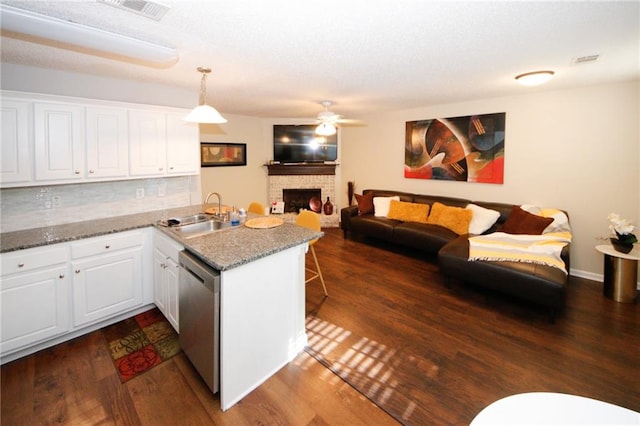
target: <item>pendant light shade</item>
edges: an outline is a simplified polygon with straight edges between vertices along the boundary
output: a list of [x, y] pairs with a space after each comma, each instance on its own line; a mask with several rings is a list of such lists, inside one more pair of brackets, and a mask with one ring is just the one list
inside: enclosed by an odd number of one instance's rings
[[322, 123], [316, 128], [315, 133], [322, 136], [330, 136], [336, 134], [337, 130], [335, 126], [333, 124], [329, 123]]
[[200, 91], [199, 106], [195, 107], [184, 119], [186, 121], [195, 123], [212, 124], [220, 124], [228, 122], [216, 109], [211, 106], [206, 104], [206, 82], [207, 74], [211, 72], [211, 68], [199, 67], [196, 69], [202, 74]]
[[204, 104], [196, 107], [183, 119], [189, 122], [198, 123], [217, 124], [226, 123], [227, 121], [216, 109], [208, 105]]

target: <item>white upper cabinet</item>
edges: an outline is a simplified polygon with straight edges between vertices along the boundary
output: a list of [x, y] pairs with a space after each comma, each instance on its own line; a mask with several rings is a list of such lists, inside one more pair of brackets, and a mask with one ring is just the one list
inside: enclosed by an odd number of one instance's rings
[[0, 182], [4, 184], [10, 183], [29, 182], [32, 178], [31, 155], [29, 149], [30, 144], [29, 135], [29, 103], [23, 101], [3, 100], [0, 108], [1, 120], [1, 131], [0, 172]]
[[0, 188], [47, 185], [185, 175], [196, 175], [200, 173], [199, 130], [197, 125], [183, 121], [186, 110], [173, 108], [7, 91], [2, 91], [1, 128]]
[[90, 179], [96, 179], [108, 177], [126, 177], [128, 173], [128, 136], [127, 111], [123, 108], [93, 107], [86, 107], [86, 136], [87, 164], [86, 177]]
[[[167, 113], [166, 118], [167, 150], [167, 174], [197, 174], [199, 170], [200, 166], [199, 129], [197, 124], [185, 122], [183, 119], [185, 114], [175, 114]], [[197, 140], [197, 144], [192, 142]]]
[[84, 108], [75, 105], [35, 102], [34, 107], [34, 141], [35, 163], [35, 181], [78, 180], [82, 178], [85, 165], [84, 160]]
[[148, 111], [129, 111], [130, 174], [134, 176], [147, 176], [164, 175], [166, 172], [166, 127], [165, 114], [160, 112]]

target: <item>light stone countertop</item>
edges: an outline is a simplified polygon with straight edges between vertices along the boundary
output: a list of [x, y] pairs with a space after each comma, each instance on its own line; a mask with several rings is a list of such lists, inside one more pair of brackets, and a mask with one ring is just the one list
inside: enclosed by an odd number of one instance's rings
[[[241, 225], [225, 229], [202, 236], [188, 239], [182, 238], [168, 228], [156, 225], [159, 220], [204, 212], [204, 205], [190, 206], [81, 222], [9, 232], [0, 234], [0, 254], [18, 250], [72, 241], [153, 226], [180, 243], [215, 269], [223, 271], [242, 265], [323, 236], [323, 232], [318, 232], [289, 223], [271, 229], [252, 229]], [[260, 217], [249, 213], [250, 217]]]

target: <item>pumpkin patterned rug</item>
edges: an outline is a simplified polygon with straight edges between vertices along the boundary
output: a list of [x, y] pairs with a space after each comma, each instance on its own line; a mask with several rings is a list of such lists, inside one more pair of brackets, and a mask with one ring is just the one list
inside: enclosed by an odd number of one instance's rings
[[178, 354], [181, 350], [178, 339], [178, 335], [170, 324], [158, 309], [155, 308], [107, 327], [102, 330], [109, 347], [111, 356], [118, 371], [120, 379], [123, 383], [145, 372]]

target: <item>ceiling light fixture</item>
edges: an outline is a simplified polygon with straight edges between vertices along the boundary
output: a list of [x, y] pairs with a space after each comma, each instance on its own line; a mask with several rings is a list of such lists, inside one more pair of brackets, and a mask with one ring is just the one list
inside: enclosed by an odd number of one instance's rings
[[0, 9], [0, 27], [5, 31], [57, 42], [63, 45], [55, 47], [65, 48], [65, 45], [72, 46], [134, 59], [139, 61], [165, 64], [175, 62], [179, 59], [176, 49], [152, 43], [92, 27], [39, 14], [3, 5]]
[[330, 136], [336, 134], [337, 130], [335, 126], [333, 124], [324, 122], [319, 125], [318, 125], [315, 131], [316, 134], [323, 136]]
[[521, 84], [525, 86], [536, 86], [545, 83], [551, 79], [554, 74], [553, 71], [546, 70], [544, 71], [538, 71], [521, 74], [515, 77], [516, 81]]
[[227, 121], [216, 109], [206, 104], [206, 82], [207, 74], [211, 72], [211, 69], [206, 67], [198, 67], [196, 71], [202, 73], [199, 102], [199, 106], [195, 107], [184, 119], [185, 121], [197, 123], [218, 124], [226, 123]]

